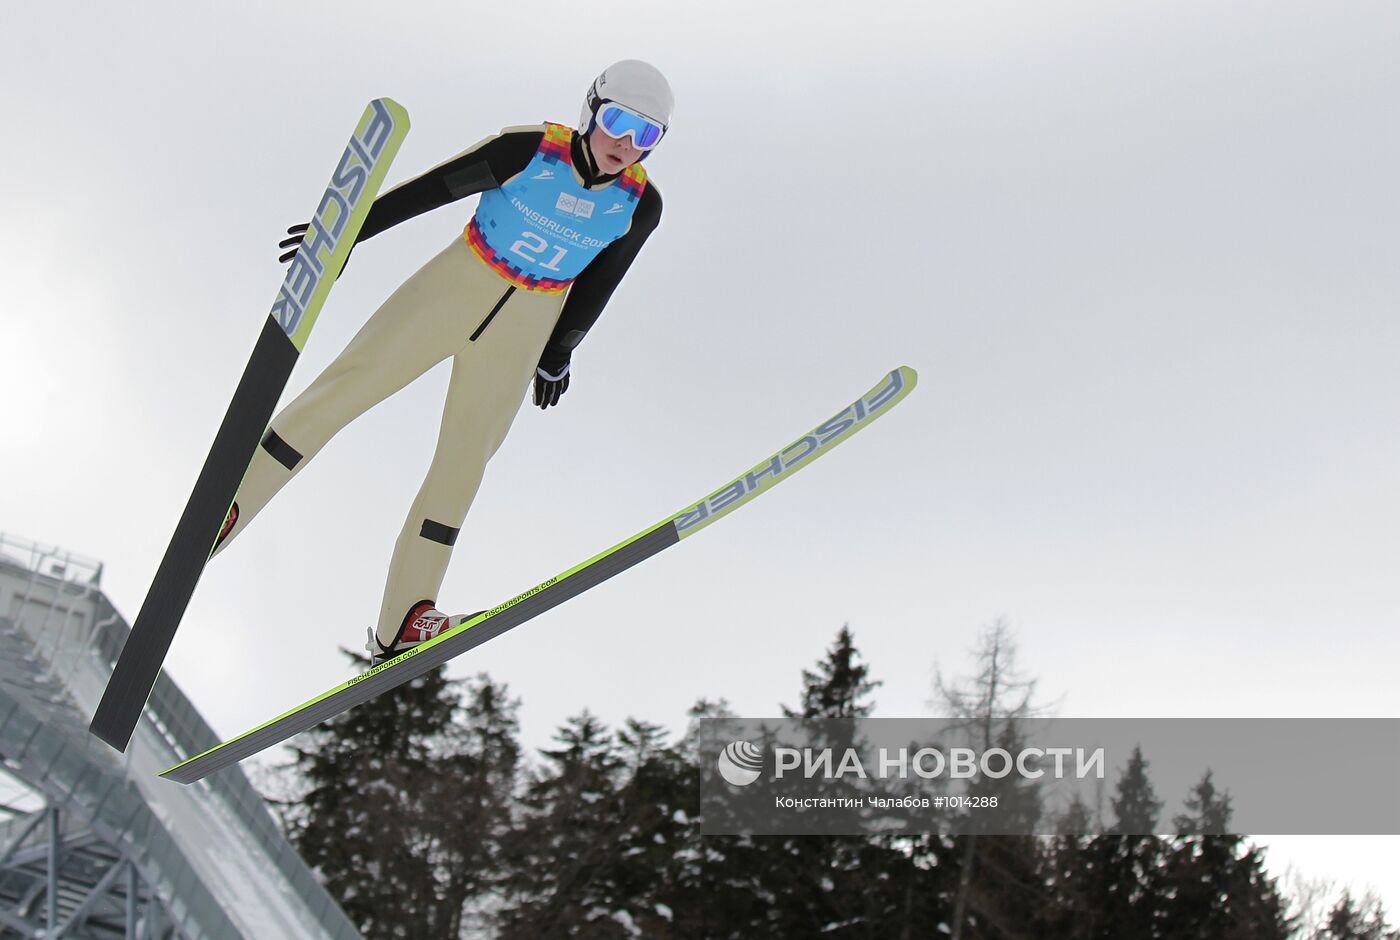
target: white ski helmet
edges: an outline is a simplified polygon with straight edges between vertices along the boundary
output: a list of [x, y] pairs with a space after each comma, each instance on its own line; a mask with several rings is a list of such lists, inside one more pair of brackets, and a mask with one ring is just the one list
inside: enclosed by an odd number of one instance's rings
[[598, 109], [603, 102], [614, 102], [654, 120], [665, 130], [670, 124], [674, 107], [674, 97], [670, 85], [658, 69], [646, 62], [634, 59], [626, 59], [613, 64], [603, 71], [591, 85], [586, 95], [580, 117], [579, 132], [585, 136], [593, 130]]

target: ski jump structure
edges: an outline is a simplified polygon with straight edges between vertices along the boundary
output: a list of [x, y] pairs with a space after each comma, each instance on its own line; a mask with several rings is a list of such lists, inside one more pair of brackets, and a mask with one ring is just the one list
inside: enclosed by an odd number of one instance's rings
[[85, 940], [121, 938], [356, 940], [360, 935], [289, 844], [241, 769], [225, 771], [189, 788], [158, 779], [160, 769], [217, 744], [219, 739], [169, 677], [161, 675], [126, 754], [117, 753], [90, 734], [87, 727], [129, 628], [100, 589], [101, 565], [60, 550], [0, 534], [0, 640], [7, 654], [0, 658], [0, 935]]

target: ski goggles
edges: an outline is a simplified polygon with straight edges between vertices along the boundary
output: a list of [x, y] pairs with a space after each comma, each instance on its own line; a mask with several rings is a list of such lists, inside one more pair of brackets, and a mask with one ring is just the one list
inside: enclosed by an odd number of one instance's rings
[[666, 132], [666, 126], [614, 102], [604, 102], [597, 112], [597, 125], [609, 136], [617, 140], [630, 135], [634, 146], [641, 150], [650, 150], [658, 144]]

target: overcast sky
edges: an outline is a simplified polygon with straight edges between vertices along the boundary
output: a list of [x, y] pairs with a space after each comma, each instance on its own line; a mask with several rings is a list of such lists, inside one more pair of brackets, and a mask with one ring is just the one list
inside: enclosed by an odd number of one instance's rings
[[[669, 74], [678, 100], [673, 132], [646, 166], [666, 199], [663, 222], [575, 359], [573, 385], [557, 410], [526, 409], [488, 472], [439, 600], [457, 613], [494, 605], [681, 509], [827, 417], [900, 363], [920, 371], [920, 387], [896, 410], [810, 470], [686, 543], [464, 657], [452, 673], [487, 671], [523, 699], [523, 735], [534, 746], [585, 705], [614, 725], [631, 714], [678, 728], [697, 697], [726, 697], [741, 715], [774, 715], [847, 622], [878, 680], [878, 715], [928, 715], [933, 664], [957, 674], [981, 627], [1003, 615], [1018, 629], [1022, 661], [1064, 716], [1395, 716], [1397, 707], [1400, 420], [1400, 181], [1400, 7], [1388, 2], [1067, 2], [622, 5], [534, 4], [534, 12], [465, 3], [246, 3], [212, 14], [192, 3], [25, 5], [6, 13], [0, 70], [9, 91], [0, 183], [4, 277], [0, 529], [104, 560], [106, 592], [133, 619], [282, 277], [275, 242], [311, 211], [366, 100], [387, 94], [409, 109], [414, 126], [390, 173], [391, 184], [423, 171], [506, 125], [574, 120], [596, 71], [619, 57], [645, 57]], [[392, 545], [430, 457], [448, 372], [440, 367], [338, 436], [205, 575], [167, 666], [221, 734], [234, 735], [346, 678], [338, 646], [359, 647], [376, 614]], [[471, 200], [404, 224], [361, 246], [333, 292], [287, 391], [304, 389], [400, 281], [461, 232]], [[1277, 840], [1275, 863], [1377, 886], [1400, 920], [1395, 838]]]

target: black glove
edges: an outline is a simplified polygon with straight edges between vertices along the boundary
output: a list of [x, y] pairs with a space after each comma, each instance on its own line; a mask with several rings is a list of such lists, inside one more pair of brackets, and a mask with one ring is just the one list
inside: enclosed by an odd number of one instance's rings
[[288, 234], [292, 236], [280, 242], [278, 248], [289, 249], [279, 256], [279, 263], [288, 263], [294, 258], [304, 239], [305, 234], [309, 228], [309, 224], [298, 224], [288, 228]]
[[569, 385], [570, 354], [567, 350], [561, 353], [547, 348], [542, 355], [536, 373], [534, 389], [534, 403], [543, 410], [557, 404]]
[[[287, 249], [279, 258], [279, 262], [286, 264], [294, 258], [303, 243], [305, 235], [309, 228], [309, 224], [300, 224], [289, 227], [287, 231], [290, 237], [279, 242], [279, 248]], [[345, 262], [337, 276], [343, 272], [353, 251], [354, 245], [347, 254]]]

